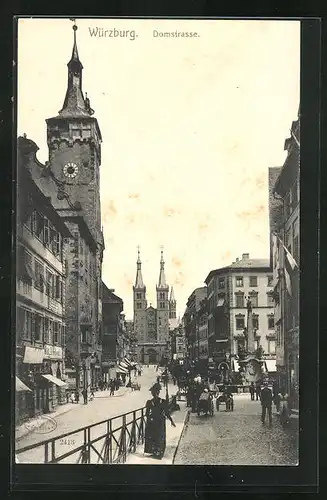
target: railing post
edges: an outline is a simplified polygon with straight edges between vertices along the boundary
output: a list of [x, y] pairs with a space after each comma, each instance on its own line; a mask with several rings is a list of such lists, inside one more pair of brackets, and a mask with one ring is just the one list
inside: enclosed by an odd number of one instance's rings
[[55, 459], [55, 442], [54, 438], [51, 442], [51, 461], [54, 461]]
[[126, 461], [126, 441], [127, 437], [126, 426], [126, 414], [123, 415], [123, 420], [122, 430], [123, 432], [122, 437], [122, 441], [123, 455], [122, 453], [123, 463], [127, 462]]
[[112, 464], [113, 457], [112, 454], [112, 419], [110, 419], [109, 422], [109, 464]]
[[89, 426], [87, 429], [87, 463], [90, 464], [91, 462], [91, 429]]
[[137, 447], [136, 438], [136, 411], [133, 411], [133, 417], [131, 433], [131, 438], [130, 451], [131, 449], [134, 453], [136, 450], [136, 445]]
[[50, 443], [45, 443], [44, 448], [45, 454], [44, 463], [48, 463], [48, 444]]

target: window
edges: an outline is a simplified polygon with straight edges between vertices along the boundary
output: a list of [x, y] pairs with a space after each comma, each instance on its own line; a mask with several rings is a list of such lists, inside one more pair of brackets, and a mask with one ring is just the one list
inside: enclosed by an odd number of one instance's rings
[[236, 317], [236, 329], [239, 330], [243, 330], [245, 327], [245, 321], [244, 317]]
[[84, 343], [88, 342], [88, 327], [84, 326], [81, 326], [81, 341]]
[[163, 300], [165, 299], [165, 294], [162, 292], [160, 292], [160, 299]]
[[275, 328], [275, 324], [274, 317], [275, 316], [272, 315], [268, 316], [268, 329], [271, 330]]
[[43, 225], [43, 241], [45, 245], [50, 245], [50, 233], [51, 227], [50, 223], [48, 219], [44, 218]]
[[45, 290], [43, 290], [44, 284], [44, 265], [40, 262], [36, 260], [35, 261], [35, 276], [34, 287], [42, 292]]
[[56, 231], [53, 229], [52, 228], [50, 233], [51, 239], [51, 249], [53, 253], [57, 256], [61, 256], [62, 240], [61, 234]]
[[218, 284], [218, 288], [220, 289], [224, 289], [225, 287], [225, 277], [221, 278], [219, 278]]
[[38, 314], [36, 314], [35, 317], [35, 337], [34, 335], [35, 340], [39, 341], [43, 341], [43, 317]]
[[32, 329], [32, 317], [31, 312], [26, 310], [22, 308], [18, 308], [17, 315], [17, 341], [19, 337], [20, 338], [27, 339], [31, 339]]
[[244, 306], [244, 294], [242, 294], [238, 293], [237, 295], [236, 293], [236, 307], [239, 308], [243, 308]]
[[41, 240], [43, 239], [43, 235], [44, 219], [42, 215], [35, 210], [33, 214], [33, 229], [36, 236]]
[[137, 299], [141, 299], [141, 293], [136, 293], [136, 297]]
[[236, 277], [236, 286], [239, 287], [243, 287], [243, 277]]
[[276, 352], [276, 344], [275, 340], [268, 340], [268, 353], [271, 354], [275, 354]]
[[52, 344], [53, 342], [53, 320], [49, 319], [49, 325], [48, 336], [48, 340], [49, 344]]
[[267, 306], [272, 307], [274, 306], [274, 302], [273, 295], [272, 293], [267, 293]]
[[44, 320], [43, 324], [44, 328], [43, 338], [45, 343], [47, 343], [49, 340], [49, 318], [45, 317]]
[[54, 276], [47, 268], [46, 273], [46, 293], [48, 296], [53, 298], [54, 294]]
[[63, 284], [61, 280], [59, 275], [57, 275], [53, 278], [55, 278], [55, 298], [60, 301], [62, 301], [62, 286]]
[[53, 343], [58, 343], [59, 341], [59, 324], [58, 322], [54, 322], [53, 325]]
[[257, 280], [257, 276], [250, 276], [249, 280], [250, 284], [250, 287], [257, 287], [258, 285]]
[[273, 277], [274, 276], [271, 275], [267, 276], [267, 286], [273, 286]]
[[252, 322], [253, 328], [258, 330], [259, 328], [259, 317], [257, 315], [253, 315], [252, 318]]
[[251, 302], [251, 304], [253, 308], [258, 307], [258, 294], [256, 293], [250, 293], [249, 296], [249, 298]]
[[141, 302], [137, 302], [137, 309], [141, 309], [142, 305], [142, 303]]

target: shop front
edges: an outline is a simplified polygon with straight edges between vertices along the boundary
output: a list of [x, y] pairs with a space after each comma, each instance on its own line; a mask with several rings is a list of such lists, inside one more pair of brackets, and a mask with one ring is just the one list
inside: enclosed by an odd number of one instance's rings
[[42, 372], [46, 378], [47, 382], [50, 386], [48, 391], [49, 395], [49, 405], [50, 411], [54, 409], [59, 405], [66, 403], [66, 389], [69, 385], [63, 381], [63, 351], [62, 347], [53, 345], [46, 345], [44, 347], [44, 364]]

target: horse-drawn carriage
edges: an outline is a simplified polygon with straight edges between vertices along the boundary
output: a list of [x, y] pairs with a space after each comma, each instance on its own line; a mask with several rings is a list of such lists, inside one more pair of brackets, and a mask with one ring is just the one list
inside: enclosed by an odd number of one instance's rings
[[207, 415], [213, 416], [214, 412], [214, 409], [213, 396], [210, 392], [205, 390], [200, 396], [198, 400], [197, 407], [197, 415], [200, 416], [201, 412]]
[[219, 411], [221, 405], [225, 405], [226, 411], [233, 411], [234, 409], [234, 401], [232, 393], [228, 393], [226, 392], [217, 397], [216, 402], [216, 410]]

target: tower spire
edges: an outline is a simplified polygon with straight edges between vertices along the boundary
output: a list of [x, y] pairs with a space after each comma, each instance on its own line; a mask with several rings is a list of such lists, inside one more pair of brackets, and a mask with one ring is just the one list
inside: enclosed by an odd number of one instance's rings
[[72, 28], [74, 33], [72, 55], [70, 60], [67, 65], [68, 69], [68, 78], [67, 89], [63, 106], [59, 113], [59, 117], [89, 117], [95, 112], [91, 109], [89, 99], [84, 98], [82, 88], [82, 74], [83, 66], [79, 58], [77, 43], [77, 37], [76, 33], [78, 28], [75, 19], [71, 19], [74, 23]]
[[170, 302], [176, 302], [176, 299], [175, 298], [173, 286], [171, 287], [170, 296]]
[[140, 255], [140, 246], [138, 246], [138, 253], [137, 266], [137, 270], [135, 282], [135, 288], [145, 288], [144, 285], [142, 274], [141, 265], [142, 265]]
[[166, 288], [168, 287], [166, 281], [164, 268], [165, 262], [163, 256], [163, 247], [161, 247], [161, 251], [160, 268], [160, 272], [159, 277], [158, 288]]

